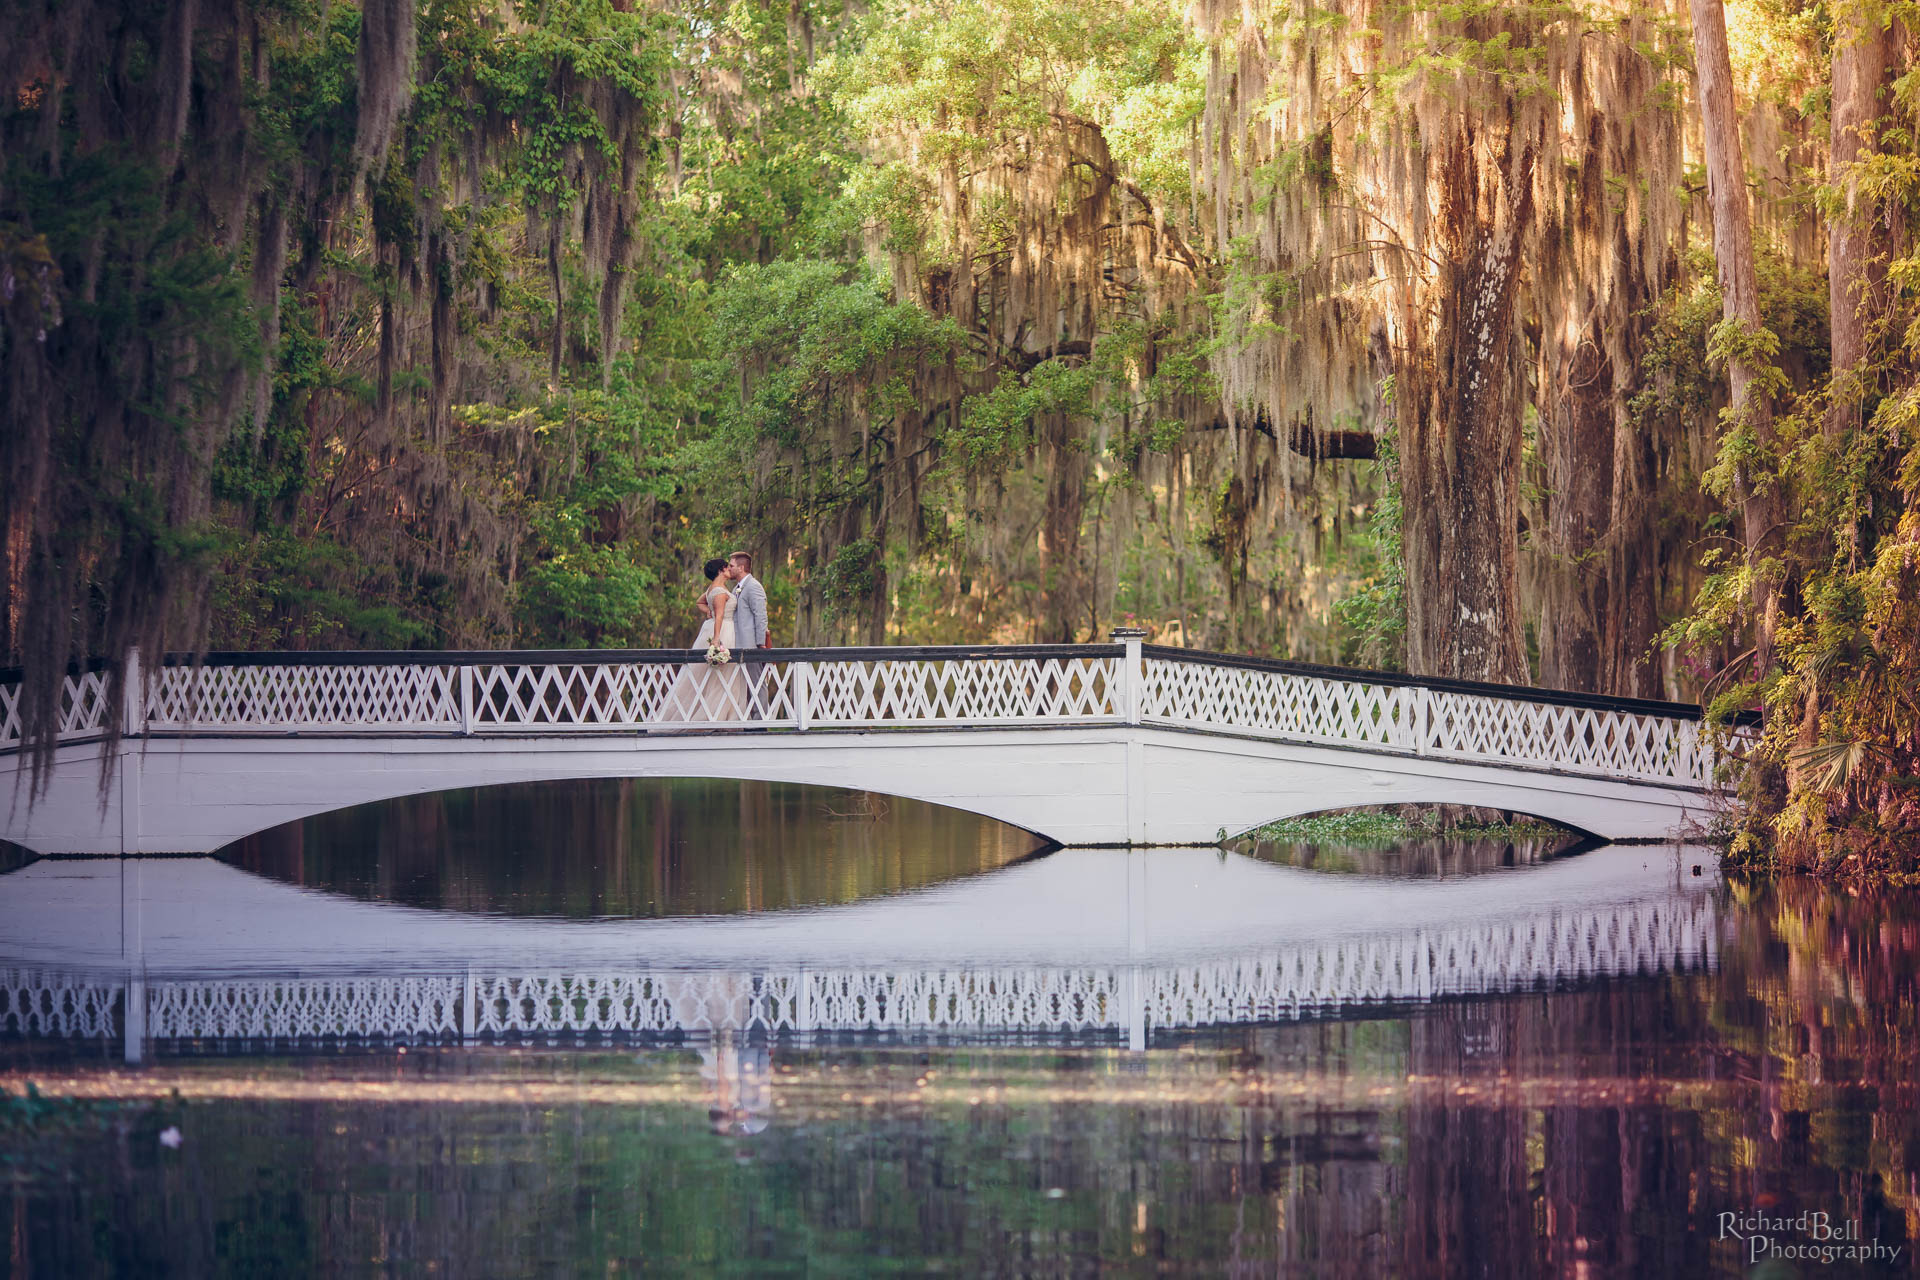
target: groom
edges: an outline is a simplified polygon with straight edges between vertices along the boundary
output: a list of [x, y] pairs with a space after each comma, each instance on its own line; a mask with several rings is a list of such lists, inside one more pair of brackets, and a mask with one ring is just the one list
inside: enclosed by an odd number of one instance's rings
[[744, 649], [770, 647], [766, 595], [763, 587], [752, 574], [752, 555], [744, 551], [737, 551], [729, 555], [728, 577], [735, 583], [736, 607], [735, 615], [737, 647]]
[[[735, 627], [736, 647], [740, 649], [770, 648], [766, 595], [763, 587], [752, 574], [752, 555], [745, 551], [730, 553], [728, 573], [735, 585]], [[750, 706], [747, 718], [753, 720], [764, 719], [760, 695], [760, 682], [764, 673], [762, 668], [757, 666], [748, 668], [748, 683]]]

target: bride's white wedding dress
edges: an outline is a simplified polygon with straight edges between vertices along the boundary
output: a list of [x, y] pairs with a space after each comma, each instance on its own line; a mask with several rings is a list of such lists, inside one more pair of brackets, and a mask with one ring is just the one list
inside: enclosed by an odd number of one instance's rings
[[705, 596], [715, 615], [704, 620], [691, 647], [702, 659], [682, 667], [676, 675], [654, 722], [716, 722], [739, 721], [746, 717], [748, 693], [744, 670], [734, 661], [717, 666], [705, 662], [704, 655], [718, 632], [719, 644], [733, 651], [736, 641], [734, 614], [737, 601], [725, 588], [715, 587]]

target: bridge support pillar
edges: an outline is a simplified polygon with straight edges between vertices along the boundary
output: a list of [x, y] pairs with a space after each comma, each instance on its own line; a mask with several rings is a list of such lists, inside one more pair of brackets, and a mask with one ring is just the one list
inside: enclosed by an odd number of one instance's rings
[[[1142, 724], [1145, 699], [1145, 678], [1142, 645], [1147, 631], [1139, 628], [1114, 628], [1110, 636], [1125, 647], [1121, 663], [1121, 687], [1118, 691], [1117, 707], [1125, 724], [1136, 726]], [[1125, 747], [1126, 843], [1133, 848], [1147, 844], [1146, 817], [1146, 788], [1144, 770], [1144, 747], [1137, 735], [1130, 735]]]
[[140, 853], [140, 818], [141, 796], [139, 763], [134, 757], [146, 727], [144, 675], [138, 647], [129, 650], [122, 672], [121, 738], [114, 766], [114, 790], [119, 819], [119, 851], [123, 856]]

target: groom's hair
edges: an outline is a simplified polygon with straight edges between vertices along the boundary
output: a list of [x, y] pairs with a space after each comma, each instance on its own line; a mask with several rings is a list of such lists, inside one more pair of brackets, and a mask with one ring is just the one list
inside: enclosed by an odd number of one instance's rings
[[749, 552], [743, 551], [735, 551], [728, 556], [728, 561], [744, 561], [750, 571], [754, 560], [752, 556]]
[[707, 580], [711, 581], [727, 568], [729, 561], [721, 558], [714, 558], [707, 561], [704, 566], [704, 573]]

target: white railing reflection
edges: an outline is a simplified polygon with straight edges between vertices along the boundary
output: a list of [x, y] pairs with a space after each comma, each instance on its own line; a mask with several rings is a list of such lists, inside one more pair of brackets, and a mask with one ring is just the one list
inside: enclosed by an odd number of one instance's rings
[[[1452, 996], [1549, 988], [1603, 977], [1698, 970], [1716, 963], [1716, 912], [1710, 895], [1561, 912], [1521, 921], [1282, 947], [1233, 957], [1172, 964], [875, 969], [637, 970], [549, 973], [474, 968], [460, 974], [157, 979], [138, 984], [147, 1038], [243, 1047], [317, 1041], [424, 1041], [564, 1036], [864, 1033], [911, 1037], [1080, 1036], [1254, 1024], [1328, 1015], [1366, 1006], [1414, 1004]], [[128, 983], [115, 977], [93, 981], [44, 969], [0, 970], [0, 1033], [38, 1038], [94, 1038], [118, 1035]]]

